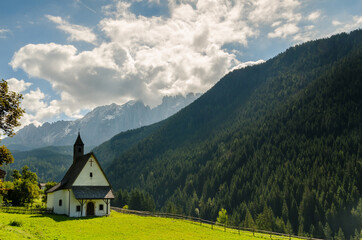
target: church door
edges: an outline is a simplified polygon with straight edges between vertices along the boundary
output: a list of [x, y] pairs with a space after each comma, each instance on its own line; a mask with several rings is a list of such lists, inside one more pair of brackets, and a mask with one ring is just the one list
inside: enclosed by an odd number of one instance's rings
[[93, 202], [89, 202], [88, 204], [87, 202], [86, 216], [94, 216], [94, 204]]

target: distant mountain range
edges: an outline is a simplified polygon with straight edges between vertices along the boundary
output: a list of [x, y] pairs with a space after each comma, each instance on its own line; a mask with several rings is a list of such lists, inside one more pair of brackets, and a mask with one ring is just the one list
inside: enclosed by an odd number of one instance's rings
[[80, 129], [82, 138], [86, 146], [96, 146], [111, 138], [113, 136], [121, 132], [151, 124], [162, 120], [172, 115], [191, 103], [201, 95], [191, 93], [185, 96], [180, 95], [174, 96], [167, 96], [162, 99], [162, 103], [156, 107], [151, 109], [150, 107], [139, 101], [130, 101], [123, 105], [114, 104], [98, 107], [93, 110], [80, 119], [73, 121], [59, 121], [52, 123], [45, 122], [42, 126], [37, 127], [32, 124], [25, 127], [18, 131], [14, 137], [2, 139], [1, 144], [6, 145], [11, 151], [24, 151], [47, 146], [66, 146], [73, 145], [77, 135], [78, 129]]

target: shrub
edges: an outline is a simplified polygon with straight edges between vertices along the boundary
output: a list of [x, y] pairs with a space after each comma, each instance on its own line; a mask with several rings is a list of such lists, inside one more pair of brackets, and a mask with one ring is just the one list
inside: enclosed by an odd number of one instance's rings
[[9, 225], [12, 226], [20, 227], [24, 224], [20, 221], [13, 220], [11, 221], [10, 221]]

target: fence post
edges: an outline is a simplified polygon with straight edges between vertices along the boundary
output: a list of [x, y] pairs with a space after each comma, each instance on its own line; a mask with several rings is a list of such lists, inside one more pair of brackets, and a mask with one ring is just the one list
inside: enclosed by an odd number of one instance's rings
[[255, 238], [255, 231], [253, 227], [253, 235]]

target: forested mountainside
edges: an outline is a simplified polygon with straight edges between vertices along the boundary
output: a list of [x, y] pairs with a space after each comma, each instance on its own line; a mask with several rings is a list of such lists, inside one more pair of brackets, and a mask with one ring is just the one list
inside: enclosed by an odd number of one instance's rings
[[10, 181], [11, 175], [11, 170], [16, 169], [20, 171], [23, 167], [23, 166], [27, 165], [31, 171], [36, 173], [38, 177], [38, 182], [60, 181], [72, 163], [73, 159], [73, 147], [69, 146], [63, 147], [46, 147], [32, 150], [28, 151], [13, 151], [12, 154], [14, 158], [14, 163], [7, 165], [2, 166], [8, 173], [5, 178]]
[[111, 151], [108, 156], [116, 156], [106, 170], [114, 189], [125, 189], [140, 188], [152, 195], [159, 209], [193, 215], [199, 212], [202, 218], [215, 220], [218, 212], [222, 207], [228, 211], [230, 224], [256, 227], [264, 229], [329, 238], [333, 236], [343, 237], [357, 236], [362, 227], [362, 109], [362, 30], [357, 30], [349, 34], [345, 33], [295, 46], [262, 64], [231, 72], [219, 81], [215, 86], [193, 103], [178, 113], [158, 124], [120, 134], [98, 147], [96, 152]]
[[162, 103], [156, 107], [151, 109], [149, 106], [145, 106], [143, 102], [139, 101], [131, 101], [121, 105], [114, 104], [98, 107], [93, 110], [80, 119], [72, 121], [59, 121], [52, 123], [45, 123], [41, 126], [37, 127], [31, 124], [18, 131], [14, 137], [9, 137], [2, 140], [2, 144], [6, 145], [10, 149], [24, 151], [47, 146], [69, 146], [73, 145], [79, 130], [81, 130], [82, 138], [86, 146], [97, 146], [117, 134], [121, 132], [151, 124], [162, 120], [172, 115], [192, 102], [201, 95], [191, 93], [185, 96], [180, 95], [174, 96], [166, 96], [162, 99]]

